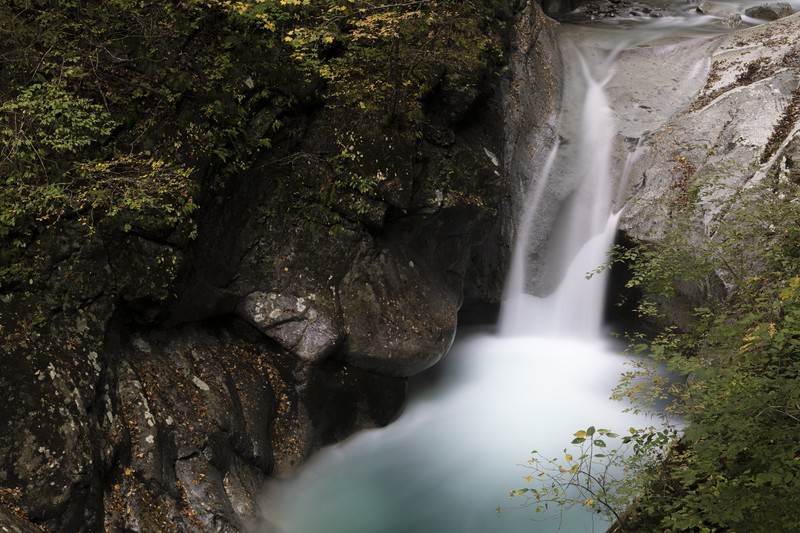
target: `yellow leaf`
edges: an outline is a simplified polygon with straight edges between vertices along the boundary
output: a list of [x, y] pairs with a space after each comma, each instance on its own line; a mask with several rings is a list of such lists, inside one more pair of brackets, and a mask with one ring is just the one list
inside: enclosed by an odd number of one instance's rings
[[581, 430], [582, 431], [578, 431], [573, 435], [577, 438], [584, 438], [588, 435], [587, 434], [585, 431]]
[[589, 507], [593, 507], [594, 504], [594, 500], [591, 498], [587, 498], [584, 502], [585, 505]]
[[567, 453], [564, 456], [564, 457], [567, 462], [571, 462], [573, 460], [573, 456], [571, 454]]
[[794, 276], [789, 282], [788, 286], [784, 288], [779, 292], [779, 296], [780, 300], [784, 302], [795, 297], [795, 296], [800, 288], [800, 276]]

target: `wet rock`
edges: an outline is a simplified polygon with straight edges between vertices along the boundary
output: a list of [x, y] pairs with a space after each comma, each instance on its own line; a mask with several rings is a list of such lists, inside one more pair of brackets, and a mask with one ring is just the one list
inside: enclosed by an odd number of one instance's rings
[[762, 20], [771, 21], [792, 15], [794, 12], [792, 5], [786, 2], [780, 2], [776, 3], [768, 3], [748, 8], [745, 10], [745, 14], [750, 17]]
[[742, 27], [743, 23], [743, 20], [740, 14], [731, 14], [722, 21], [723, 26], [730, 29], [736, 29]]
[[731, 16], [739, 14], [738, 8], [732, 4], [711, 0], [704, 0], [699, 2], [695, 9], [698, 13], [713, 16], [724, 20]]
[[506, 145], [503, 159], [516, 187], [528, 186], [524, 177], [530, 175], [530, 171], [536, 163], [544, 159], [551, 143], [555, 140], [555, 132], [562, 94], [563, 63], [556, 34], [557, 24], [545, 16], [536, 2], [526, 2], [516, 19], [513, 36], [512, 49], [508, 73], [502, 82]]
[[[556, 128], [561, 106], [564, 72], [563, 62], [556, 34], [557, 23], [545, 16], [536, 2], [526, 2], [516, 18], [508, 73], [502, 84], [505, 122], [505, 149], [503, 158], [506, 170], [511, 179], [509, 215], [502, 217], [502, 232], [511, 243], [517, 230], [516, 225], [521, 218], [526, 191], [535, 188], [540, 178], [534, 170], [543, 167], [548, 154], [557, 139]], [[541, 205], [553, 208], [541, 213], [541, 219], [532, 235], [530, 246], [533, 251], [542, 246], [554, 221], [563, 196], [552, 195], [542, 201]]]
[[[390, 423], [402, 412], [406, 391], [406, 378], [380, 375], [331, 360], [327, 360], [308, 369], [298, 400], [308, 418], [307, 439], [308, 451], [314, 451], [323, 445], [339, 442], [354, 432], [364, 428], [381, 427]], [[276, 465], [276, 470], [283, 472], [291, 469], [284, 470]], [[289, 457], [280, 457], [281, 462]]]

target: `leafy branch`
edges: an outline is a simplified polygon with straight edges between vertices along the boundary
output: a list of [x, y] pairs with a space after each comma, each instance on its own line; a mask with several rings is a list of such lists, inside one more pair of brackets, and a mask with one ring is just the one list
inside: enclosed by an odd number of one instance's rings
[[[574, 433], [571, 443], [573, 451], [564, 448], [562, 457], [547, 457], [535, 449], [525, 468], [532, 472], [523, 478], [530, 486], [509, 491], [511, 497], [524, 497], [522, 507], [533, 507], [536, 512], [546, 512], [554, 505], [562, 512], [578, 505], [605, 515], [622, 529], [626, 529], [625, 511], [641, 492], [645, 472], [663, 459], [667, 450], [677, 438], [677, 431], [670, 427], [659, 429], [652, 427], [644, 429], [630, 428], [628, 435], [622, 437], [610, 430], [590, 426]], [[618, 438], [621, 444], [609, 446], [610, 442]]]

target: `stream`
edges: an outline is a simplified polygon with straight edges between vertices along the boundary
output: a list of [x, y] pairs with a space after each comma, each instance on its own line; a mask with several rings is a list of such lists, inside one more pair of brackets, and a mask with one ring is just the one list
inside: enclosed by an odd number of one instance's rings
[[[576, 431], [594, 425], [625, 433], [629, 426], [642, 427], [658, 423], [656, 419], [624, 412], [626, 406], [608, 398], [627, 362], [621, 347], [603, 330], [604, 274], [585, 276], [605, 262], [621, 207], [619, 199], [629, 178], [624, 171], [636, 154], [636, 141], [690, 99], [705, 80], [708, 62], [702, 47], [708, 36], [728, 30], [718, 17], [700, 14], [692, 4], [674, 4], [669, 16], [659, 18], [617, 17], [582, 25], [561, 24], [560, 39], [567, 67], [559, 146], [554, 147], [546, 165], [531, 179], [498, 328], [460, 332], [433, 385], [418, 387], [401, 418], [386, 428], [364, 431], [342, 443], [319, 452], [291, 481], [275, 482], [267, 491], [263, 511], [282, 533], [483, 533], [604, 531], [610, 523], [601, 515], [579, 505], [562, 514], [557, 508], [543, 514], [521, 506], [522, 498], [509, 498], [509, 491], [522, 487], [529, 472], [524, 466], [534, 448], [550, 458], [562, 455]], [[557, 288], [544, 298], [527, 294], [529, 229], [552, 181], [571, 184], [574, 191], [562, 208], [546, 264], [535, 266], [560, 278]]]

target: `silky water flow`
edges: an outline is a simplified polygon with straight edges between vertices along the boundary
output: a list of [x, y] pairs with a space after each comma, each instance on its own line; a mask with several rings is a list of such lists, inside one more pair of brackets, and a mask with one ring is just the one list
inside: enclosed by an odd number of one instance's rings
[[[289, 533], [481, 533], [605, 531], [610, 522], [580, 504], [562, 514], [558, 508], [542, 514], [521, 506], [524, 499], [508, 497], [511, 490], [527, 486], [524, 479], [531, 471], [524, 467], [534, 448], [548, 457], [561, 457], [576, 431], [592, 425], [618, 430], [652, 425], [659, 421], [625, 412], [625, 406], [608, 398], [626, 366], [619, 348], [601, 332], [605, 285], [604, 274], [586, 276], [606, 262], [619, 214], [611, 212], [615, 185], [625, 181], [624, 168], [614, 170], [612, 151], [617, 130], [604, 86], [610, 81], [620, 47], [610, 44], [605, 51], [589, 50], [579, 53], [576, 46], [564, 45], [573, 76], [566, 85], [583, 89], [565, 97], [564, 109], [579, 109], [577, 116], [561, 120], [561, 136], [570, 142], [555, 147], [528, 187], [527, 208], [521, 219], [497, 335], [474, 332], [460, 335], [445, 362], [444, 377], [433, 387], [413, 397], [400, 419], [385, 428], [363, 431], [343, 443], [321, 451], [291, 480], [269, 486], [263, 510], [271, 524], [269, 531]], [[547, 263], [563, 274], [554, 292], [542, 298], [527, 294], [530, 233], [550, 180], [571, 180], [574, 184], [557, 232], [559, 245]]]

